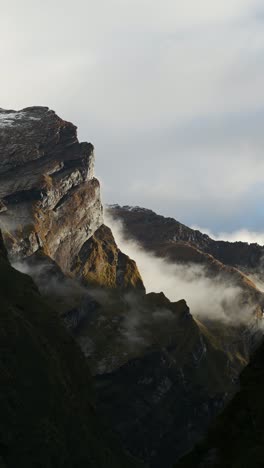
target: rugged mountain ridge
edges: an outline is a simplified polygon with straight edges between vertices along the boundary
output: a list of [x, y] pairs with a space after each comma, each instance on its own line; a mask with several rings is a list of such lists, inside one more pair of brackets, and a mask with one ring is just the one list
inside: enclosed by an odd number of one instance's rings
[[[159, 215], [151, 210], [139, 207], [123, 206], [123, 207], [116, 204], [107, 207], [112, 217], [121, 220], [129, 236], [137, 240], [145, 249], [153, 251], [158, 254], [164, 255], [164, 250], [165, 246], [171, 249], [175, 248], [182, 243], [183, 246], [192, 247], [207, 254], [211, 255], [225, 265], [236, 267], [251, 272], [251, 269], [258, 270], [262, 268], [262, 261], [264, 257], [264, 246], [261, 246], [256, 243], [218, 241], [211, 239], [208, 235], [188, 227], [172, 218]], [[193, 260], [191, 251], [185, 254], [178, 249], [179, 260]]]
[[[215, 281], [216, 287], [219, 280], [226, 284], [239, 288], [241, 297], [240, 303], [241, 309], [247, 304], [252, 306], [253, 314], [249, 314], [247, 321], [248, 326], [251, 316], [262, 323], [262, 312], [264, 305], [264, 294], [256, 285], [255, 278], [263, 274], [262, 258], [264, 251], [264, 247], [258, 245], [239, 242], [232, 243], [220, 241], [222, 251], [228, 251], [222, 256], [226, 256], [233, 246], [235, 254], [230, 256], [229, 263], [224, 263], [218, 259], [219, 255], [215, 256], [211, 253], [215, 251], [219, 252], [219, 242], [211, 239], [206, 235], [185, 226], [171, 218], [166, 218], [144, 208], [113, 205], [107, 207], [106, 213], [112, 220], [121, 221], [123, 229], [123, 236], [129, 240], [136, 241], [139, 249], [143, 249], [158, 258], [166, 260], [168, 265], [183, 265], [191, 269], [197, 266], [202, 267], [196, 271], [197, 278], [207, 278]], [[237, 259], [241, 265], [232, 264], [232, 259], [236, 257], [238, 248], [242, 249], [241, 254]], [[238, 310], [235, 322], [239, 323], [240, 317]], [[243, 257], [243, 250], [247, 250], [248, 254]]]
[[[234, 393], [238, 374], [247, 361], [248, 348], [243, 355], [238, 347], [227, 346], [204, 324], [193, 318], [185, 301], [170, 302], [163, 294], [146, 294], [141, 276], [134, 261], [119, 249], [109, 228], [104, 225], [100, 194], [100, 185], [93, 172], [94, 160], [92, 144], [78, 142], [75, 126], [63, 120], [47, 108], [35, 107], [16, 112], [0, 110], [0, 160], [1, 202], [0, 223], [3, 229], [3, 237], [9, 256], [16, 267], [30, 274], [35, 280], [43, 297], [64, 323], [68, 331], [80, 345], [96, 381], [98, 411], [119, 437], [128, 451], [154, 467], [170, 466], [181, 454], [191, 448], [207, 428], [211, 420]], [[212, 275], [218, 273], [219, 261], [186, 243], [186, 248], [195, 253], [198, 262], [206, 261]], [[244, 283], [246, 295], [257, 303], [260, 293], [240, 272], [226, 269], [226, 274], [238, 277]]]
[[[243, 292], [244, 298], [240, 305], [243, 307], [243, 302], [256, 304], [254, 315], [260, 325], [262, 323], [263, 295], [244, 272], [262, 272], [262, 264], [263, 247], [254, 244], [250, 245], [243, 243], [233, 243], [217, 242], [204, 235], [185, 226], [170, 218], [165, 218], [143, 208], [114, 205], [110, 206], [107, 210], [111, 217], [122, 222], [124, 229], [124, 236], [137, 242], [139, 246], [157, 257], [167, 259], [171, 264], [198, 265], [203, 265], [202, 273], [212, 279], [223, 278], [225, 282], [237, 285]], [[256, 340], [252, 339], [254, 332], [251, 328], [251, 319], [249, 315], [248, 322], [240, 326], [233, 327], [216, 322], [209, 318], [199, 323], [200, 330], [204, 330], [205, 334], [211, 338], [210, 343], [217, 342], [220, 350], [229, 349], [230, 355], [240, 354], [244, 361], [241, 366], [240, 370], [246, 365], [254, 348], [259, 345], [262, 334], [261, 330], [257, 332]], [[185, 433], [185, 442], [192, 433], [192, 422]], [[193, 459], [188, 466], [196, 466]], [[229, 251], [234, 247], [234, 252], [229, 256]], [[230, 260], [226, 263], [222, 263], [226, 258]], [[185, 395], [181, 394], [182, 403]], [[195, 397], [191, 394], [189, 401]], [[233, 378], [239, 373], [234, 372]], [[226, 366], [231, 366], [229, 361]], [[177, 429], [171, 432], [177, 433]], [[200, 368], [199, 373], [203, 374]]]

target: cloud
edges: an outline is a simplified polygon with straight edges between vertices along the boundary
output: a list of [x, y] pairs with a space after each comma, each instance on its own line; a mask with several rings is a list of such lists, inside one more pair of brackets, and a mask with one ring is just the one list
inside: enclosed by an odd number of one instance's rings
[[264, 232], [253, 232], [246, 229], [242, 229], [232, 232], [221, 232], [217, 234], [215, 234], [206, 228], [202, 228], [198, 226], [194, 225], [196, 226], [192, 226], [192, 229], [196, 229], [208, 235], [213, 239], [218, 240], [222, 240], [232, 242], [236, 242], [238, 241], [250, 243], [257, 243], [262, 246], [264, 246]]
[[254, 208], [264, 191], [256, 188], [264, 185], [262, 150], [264, 141], [262, 127], [264, 99], [262, 91], [264, 71], [263, 59], [264, 33], [261, 20], [263, 9], [258, 0], [224, 0], [218, 3], [207, 0], [156, 0], [100, 0], [96, 2], [77, 0], [74, 5], [69, 1], [14, 0], [13, 2], [2, 2], [0, 22], [0, 56], [1, 60], [0, 99], [1, 107], [18, 108], [38, 104], [48, 105], [62, 116], [78, 125], [80, 138], [95, 143], [97, 158], [97, 172], [103, 182], [105, 201], [144, 205], [167, 214], [179, 217], [186, 223], [205, 223], [212, 228], [223, 228], [232, 222], [238, 226], [243, 216], [250, 227], [257, 221]]
[[186, 265], [178, 263], [170, 263], [145, 251], [138, 243], [124, 236], [122, 222], [115, 220], [107, 213], [105, 223], [111, 228], [119, 248], [135, 260], [143, 279], [147, 292], [164, 292], [167, 297], [172, 301], [176, 301], [185, 298], [193, 316], [202, 319], [219, 320], [225, 323], [240, 325], [242, 323], [248, 322], [252, 316], [254, 309], [254, 305], [250, 304], [245, 304], [245, 299], [242, 289], [235, 284], [221, 276], [214, 278], [210, 277], [207, 272], [205, 267], [195, 264], [190, 264]]

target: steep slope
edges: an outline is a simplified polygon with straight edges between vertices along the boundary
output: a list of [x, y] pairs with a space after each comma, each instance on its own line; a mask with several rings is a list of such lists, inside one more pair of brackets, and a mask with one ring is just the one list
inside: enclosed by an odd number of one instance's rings
[[79, 252], [73, 265], [71, 271], [73, 275], [81, 279], [84, 284], [103, 286], [111, 288], [119, 288], [125, 290], [133, 289], [144, 290], [144, 286], [140, 274], [134, 261], [121, 252], [117, 246], [111, 230], [103, 224], [96, 231], [93, 236], [86, 241]]
[[38, 282], [48, 300], [52, 299], [61, 312], [67, 327], [81, 346], [97, 382], [97, 406], [101, 416], [111, 428], [113, 428], [127, 450], [153, 467], [168, 467], [201, 437], [214, 416], [218, 414], [227, 399], [231, 398], [236, 388], [236, 377], [245, 364], [242, 351], [237, 349], [225, 351], [220, 341], [203, 326], [194, 321], [184, 300], [172, 304], [163, 294], [145, 294], [140, 291], [122, 295], [114, 290], [109, 291], [93, 288], [83, 289], [70, 278], [63, 279], [63, 274], [54, 263], [42, 255], [46, 267], [39, 268], [41, 259], [34, 257], [27, 259], [26, 264], [30, 261], [31, 272], [36, 268], [39, 275]]
[[52, 467], [75, 468], [92, 467], [130, 467], [138, 466], [134, 461], [125, 456], [112, 436], [107, 435], [96, 413], [93, 386], [88, 367], [84, 358], [78, 347], [62, 326], [56, 314], [41, 297], [35, 285], [29, 277], [17, 272], [9, 264], [1, 247], [0, 264], [0, 388], [0, 466], [7, 468]]
[[250, 363], [241, 374], [240, 382], [241, 386], [240, 390], [215, 423], [210, 430], [208, 436], [205, 441], [195, 448], [192, 453], [183, 458], [176, 466], [180, 468], [206, 467], [225, 468], [259, 468], [264, 466], [263, 436], [264, 432], [264, 407], [263, 402], [264, 380], [264, 346], [263, 343], [252, 358]]
[[[138, 246], [158, 258], [165, 259], [168, 265], [182, 265], [186, 268], [179, 271], [183, 274], [194, 271], [196, 280], [202, 284], [208, 280], [211, 285], [215, 284], [215, 289], [222, 283], [223, 287], [218, 294], [223, 294], [225, 288], [231, 285], [236, 289], [235, 298], [235, 303], [230, 299], [225, 302], [225, 314], [235, 326], [232, 341], [239, 342], [244, 335], [239, 325], [243, 325], [245, 330], [256, 326], [253, 324], [262, 322], [262, 311], [264, 304], [264, 294], [256, 286], [249, 276], [236, 267], [221, 262], [206, 250], [213, 251], [217, 250], [217, 243], [208, 237], [181, 224], [171, 218], [165, 218], [145, 209], [136, 207], [121, 207], [115, 205], [108, 207], [107, 212], [114, 220], [121, 221], [124, 228], [124, 236], [137, 242]], [[210, 310], [205, 314], [200, 314], [194, 308], [192, 312], [213, 334], [217, 334], [218, 338], [222, 339], [224, 346], [228, 344], [226, 326], [222, 327], [221, 323]], [[243, 244], [245, 248], [252, 248], [252, 259], [256, 247], [261, 257], [263, 248], [259, 246]], [[171, 275], [175, 274], [175, 281], [180, 280], [178, 270], [171, 270]], [[251, 350], [250, 342], [248, 349], [245, 353], [245, 362]], [[236, 250], [236, 243], [227, 243], [230, 249], [232, 244]], [[260, 271], [262, 263], [261, 261], [255, 271]], [[186, 286], [190, 275], [186, 276]], [[244, 261], [242, 256], [240, 263]]]
[[[127, 449], [136, 456], [144, 460], [152, 467], [170, 467], [174, 460], [191, 447], [201, 436], [211, 420], [222, 408], [227, 395], [232, 396], [234, 389], [234, 384], [238, 363], [233, 362], [207, 333], [202, 333], [190, 314], [185, 302], [172, 303], [162, 294], [147, 294], [144, 301], [144, 317], [138, 331], [130, 327], [127, 331], [132, 335], [130, 345], [134, 350], [137, 343], [135, 356], [114, 371], [97, 377], [98, 407], [102, 415], [106, 415]], [[129, 346], [125, 349], [129, 352]]]
[[[32, 275], [41, 293], [49, 305], [64, 322], [68, 331], [80, 345], [97, 383], [98, 410], [109, 429], [113, 428], [128, 451], [155, 467], [167, 468], [203, 435], [211, 420], [235, 392], [238, 373], [246, 364], [251, 343], [251, 334], [236, 326], [235, 335], [240, 341], [234, 344], [234, 331], [221, 328], [221, 334], [212, 332], [212, 327], [193, 318], [185, 301], [170, 302], [163, 294], [146, 294], [140, 274], [134, 261], [120, 251], [110, 230], [103, 223], [99, 183], [93, 174], [93, 145], [78, 142], [75, 127], [61, 119], [47, 108], [33, 107], [19, 112], [0, 110], [0, 167], [1, 199], [0, 222], [3, 227], [4, 240], [10, 257], [17, 268]], [[185, 241], [185, 254], [200, 263], [204, 261], [211, 277], [216, 278], [221, 268], [228, 279], [235, 278], [243, 285], [247, 300], [252, 300], [256, 307], [261, 295], [251, 282], [239, 271], [224, 265], [210, 255]], [[76, 420], [81, 422], [80, 434], [74, 422], [74, 441], [78, 447], [77, 436], [82, 438], [83, 418], [76, 412]], [[171, 243], [168, 239], [167, 244], [160, 244], [161, 256], [168, 255]], [[43, 329], [48, 334], [49, 313]], [[76, 385], [86, 388], [88, 384], [79, 382], [76, 376]], [[58, 347], [63, 352], [63, 347], [58, 336]], [[75, 373], [83, 369], [75, 363]], [[36, 399], [42, 390], [36, 387]], [[32, 333], [39, 337], [40, 333], [38, 329]], [[57, 432], [64, 434], [61, 425]]]
[[193, 254], [191, 250], [183, 253], [179, 247], [184, 243], [183, 245], [194, 248], [211, 255], [222, 263], [228, 265], [249, 270], [262, 268], [262, 261], [264, 253], [264, 247], [257, 244], [250, 244], [243, 242], [238, 242], [216, 241], [212, 239], [207, 235], [186, 226], [172, 218], [167, 218], [157, 214], [151, 210], [143, 208], [125, 206], [113, 205], [108, 207], [109, 212], [113, 217], [121, 220], [126, 228], [128, 235], [136, 239], [146, 249], [162, 255], [166, 254], [166, 246], [168, 250], [167, 255], [170, 256], [175, 246], [175, 255], [180, 256], [180, 260], [187, 260], [192, 261]]
[[[173, 416], [169, 417], [171, 425], [163, 440], [163, 433], [158, 432], [160, 439], [153, 444], [152, 449], [155, 454], [153, 466], [162, 466], [162, 462], [169, 463], [170, 457], [170, 448], [174, 446], [174, 453], [179, 455], [194, 443], [202, 432], [197, 431], [196, 424], [199, 420], [197, 403], [199, 399], [199, 408], [207, 408], [209, 417], [203, 413], [200, 419], [200, 424], [204, 427], [205, 421], [209, 422], [221, 409], [228, 393], [230, 397], [235, 388], [234, 384], [239, 373], [248, 362], [250, 354], [261, 339], [262, 331], [254, 332], [254, 316], [258, 323], [262, 322], [263, 295], [243, 272], [231, 265], [232, 258], [228, 265], [219, 261], [220, 255], [214, 257], [211, 253], [219, 250], [211, 239], [182, 225], [171, 219], [166, 219], [144, 209], [114, 206], [107, 209], [111, 216], [123, 223], [125, 228], [124, 232], [128, 239], [134, 239], [146, 250], [160, 258], [164, 258], [172, 264], [197, 265], [202, 266], [202, 275], [205, 275], [217, 284], [217, 279], [222, 278], [225, 283], [238, 286], [242, 293], [240, 305], [237, 309], [237, 323], [226, 325], [210, 316], [210, 311], [205, 319], [199, 318], [198, 326], [206, 347], [207, 353], [205, 365], [214, 368], [215, 374], [226, 388], [226, 396], [222, 392], [219, 384], [219, 401], [216, 394], [210, 401], [211, 393], [209, 389], [210, 385], [213, 380], [207, 367], [206, 372], [208, 377], [207, 384], [204, 379], [201, 386], [197, 385], [194, 371], [195, 363], [191, 357], [187, 358], [187, 368], [182, 367], [186, 387], [180, 387], [179, 382], [172, 388], [177, 388], [182, 406], [182, 415], [172, 401], [170, 402]], [[254, 264], [261, 268], [262, 247], [253, 245], [249, 261], [240, 258], [239, 262], [250, 270]], [[140, 430], [142, 419], [131, 401], [132, 411], [135, 416], [136, 433], [139, 438], [144, 436]], [[243, 310], [245, 304], [252, 304], [252, 312], [244, 322], [240, 322], [239, 307]], [[203, 363], [197, 367], [199, 378], [203, 376]], [[255, 248], [259, 255], [259, 262], [253, 262]], [[122, 402], [122, 395], [129, 391], [130, 387], [123, 390], [119, 396]], [[188, 347], [183, 344], [184, 354], [188, 357]], [[206, 387], [207, 397], [203, 401], [202, 392]], [[225, 367], [221, 364], [224, 354], [227, 358]], [[144, 369], [148, 376], [148, 367], [145, 361]], [[155, 421], [148, 415], [149, 419], [155, 428]], [[188, 364], [192, 370], [189, 378], [188, 369]], [[137, 363], [136, 368], [138, 373], [141, 364]], [[188, 336], [187, 328], [181, 331]], [[220, 352], [217, 357], [214, 346]], [[196, 417], [193, 417], [192, 410], [196, 411]], [[171, 374], [165, 378], [173, 379]], [[188, 466], [197, 466], [193, 462]], [[226, 309], [231, 306], [226, 302]], [[167, 401], [170, 400], [168, 390]], [[149, 400], [148, 408], [152, 407]], [[231, 372], [228, 376], [227, 368]], [[216, 411], [211, 409], [215, 405]], [[184, 401], [188, 402], [185, 408]], [[228, 243], [228, 248], [233, 245]], [[185, 341], [181, 338], [181, 344]], [[158, 445], [160, 449], [154, 449]], [[228, 390], [227, 381], [230, 385]], [[180, 361], [177, 359], [178, 366]]]

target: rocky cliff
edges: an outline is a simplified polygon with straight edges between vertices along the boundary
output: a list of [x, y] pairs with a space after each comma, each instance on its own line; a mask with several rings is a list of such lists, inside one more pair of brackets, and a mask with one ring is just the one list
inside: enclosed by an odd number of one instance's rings
[[[57, 263], [66, 275], [77, 275], [83, 279], [91, 279], [96, 283], [112, 286], [121, 285], [130, 287], [128, 270], [134, 283], [143, 285], [135, 264], [127, 256], [119, 254], [113, 240], [109, 234], [101, 248], [101, 256], [91, 264], [91, 248], [98, 250], [100, 233], [99, 229], [103, 223], [103, 213], [100, 195], [100, 183], [94, 176], [94, 149], [91, 143], [78, 143], [77, 130], [74, 125], [61, 119], [52, 111], [45, 107], [30, 107], [17, 112], [0, 109], [0, 220], [6, 245], [11, 259], [17, 260], [31, 255], [40, 249]], [[91, 238], [97, 230], [97, 237]], [[126, 277], [122, 280], [122, 271]], [[113, 256], [110, 260], [110, 249]], [[111, 262], [111, 269], [107, 268]]]
[[93, 145], [85, 143], [79, 143], [77, 139], [76, 127], [70, 123], [64, 121], [47, 108], [41, 108], [33, 107], [17, 112], [1, 110], [0, 115], [1, 142], [0, 151], [1, 156], [0, 173], [1, 222], [9, 232], [4, 232], [10, 254], [21, 255], [30, 255], [41, 247], [48, 254], [56, 260], [65, 271], [70, 270], [72, 260], [78, 252], [87, 238], [91, 236], [102, 223], [102, 208], [100, 200], [99, 183], [94, 177], [93, 168], [94, 164]]
[[[75, 126], [63, 120], [47, 108], [33, 107], [18, 112], [0, 110], [0, 195], [1, 199], [0, 222], [7, 253], [3, 250], [2, 257], [9, 256], [16, 268], [31, 275], [35, 279], [43, 300], [64, 324], [68, 332], [79, 344], [88, 363], [96, 382], [97, 410], [109, 429], [113, 429], [129, 452], [154, 467], [167, 468], [183, 453], [192, 447], [207, 428], [209, 423], [235, 391], [238, 374], [247, 362], [252, 335], [236, 327], [235, 336], [243, 335], [243, 343], [234, 343], [234, 331], [221, 328], [221, 334], [193, 317], [185, 301], [170, 302], [163, 294], [146, 294], [141, 276], [134, 261], [119, 249], [109, 228], [103, 224], [103, 215], [100, 197], [100, 184], [93, 174], [94, 158], [92, 145], [78, 142]], [[135, 216], [140, 212], [147, 214], [145, 223], [143, 213], [137, 225], [139, 236], [146, 237], [145, 247], [152, 250], [155, 245], [157, 255], [181, 255], [207, 265], [210, 277], [215, 279], [221, 268], [228, 279], [235, 278], [243, 287], [246, 295], [257, 307], [262, 295], [244, 274], [233, 267], [225, 265], [203, 250], [202, 239], [198, 247], [185, 239], [179, 239], [178, 252], [171, 250], [173, 229], [161, 223], [160, 228], [153, 231], [152, 218], [147, 210], [125, 210]], [[41, 337], [41, 326], [48, 353], [54, 349], [49, 344], [51, 316], [47, 312], [46, 323], [42, 321], [38, 329], [31, 328], [33, 337]], [[54, 354], [61, 374], [60, 366], [69, 357], [60, 341], [66, 340], [64, 335], [56, 337], [62, 354]], [[10, 280], [20, 296], [19, 275], [16, 271]], [[75, 373], [85, 373], [86, 369], [74, 361]], [[78, 429], [73, 424], [74, 442], [78, 451]], [[54, 441], [61, 430], [61, 425], [48, 439]], [[81, 385], [84, 393], [87, 385], [76, 378], [77, 385]], [[47, 371], [39, 378], [50, 382]], [[32, 300], [32, 306], [36, 312], [41, 307]], [[82, 430], [83, 419], [77, 411], [76, 417], [81, 423]], [[36, 398], [42, 390], [36, 386]], [[18, 353], [22, 356], [23, 342]], [[26, 348], [29, 337], [23, 340]], [[75, 467], [73, 451], [71, 462]], [[48, 395], [52, 394], [52, 389], [48, 389]], [[34, 317], [38, 321], [38, 311]], [[41, 352], [45, 358], [45, 348]], [[63, 440], [62, 447], [68, 444]], [[20, 383], [17, 387], [20, 394]]]

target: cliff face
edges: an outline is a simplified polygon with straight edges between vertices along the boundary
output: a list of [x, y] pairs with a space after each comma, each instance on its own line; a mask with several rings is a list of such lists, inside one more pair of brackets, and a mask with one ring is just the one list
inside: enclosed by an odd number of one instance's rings
[[85, 143], [78, 143], [76, 127], [70, 123], [64, 121], [47, 108], [39, 108], [35, 107], [25, 109], [19, 112], [0, 111], [0, 118], [1, 143], [0, 150], [0, 193], [2, 210], [1, 221], [9, 233], [4, 233], [10, 254], [23, 256], [31, 254], [41, 247], [49, 255], [54, 258], [64, 271], [69, 271], [72, 261], [84, 243], [102, 223], [102, 209], [100, 198], [99, 182], [94, 177], [93, 168], [94, 164], [93, 145]]
[[[0, 222], [2, 226], [4, 238], [10, 257], [15, 259], [27, 257], [40, 249], [55, 261], [66, 275], [77, 274], [84, 279], [90, 279], [106, 286], [116, 285], [115, 280], [118, 275], [121, 281], [120, 267], [116, 261], [112, 268], [111, 281], [107, 275], [105, 285], [101, 271], [108, 268], [108, 258], [101, 257], [96, 266], [92, 264], [90, 272], [85, 253], [88, 247], [87, 242], [103, 223], [103, 214], [100, 196], [100, 184], [94, 176], [94, 157], [92, 143], [78, 143], [77, 130], [74, 125], [61, 119], [52, 111], [45, 107], [30, 107], [17, 112], [0, 110]], [[142, 282], [135, 265], [125, 256], [126, 269], [131, 269], [142, 288]], [[104, 244], [109, 243], [109, 249], [114, 248], [114, 241], [109, 235]], [[91, 239], [89, 253], [93, 243]]]

